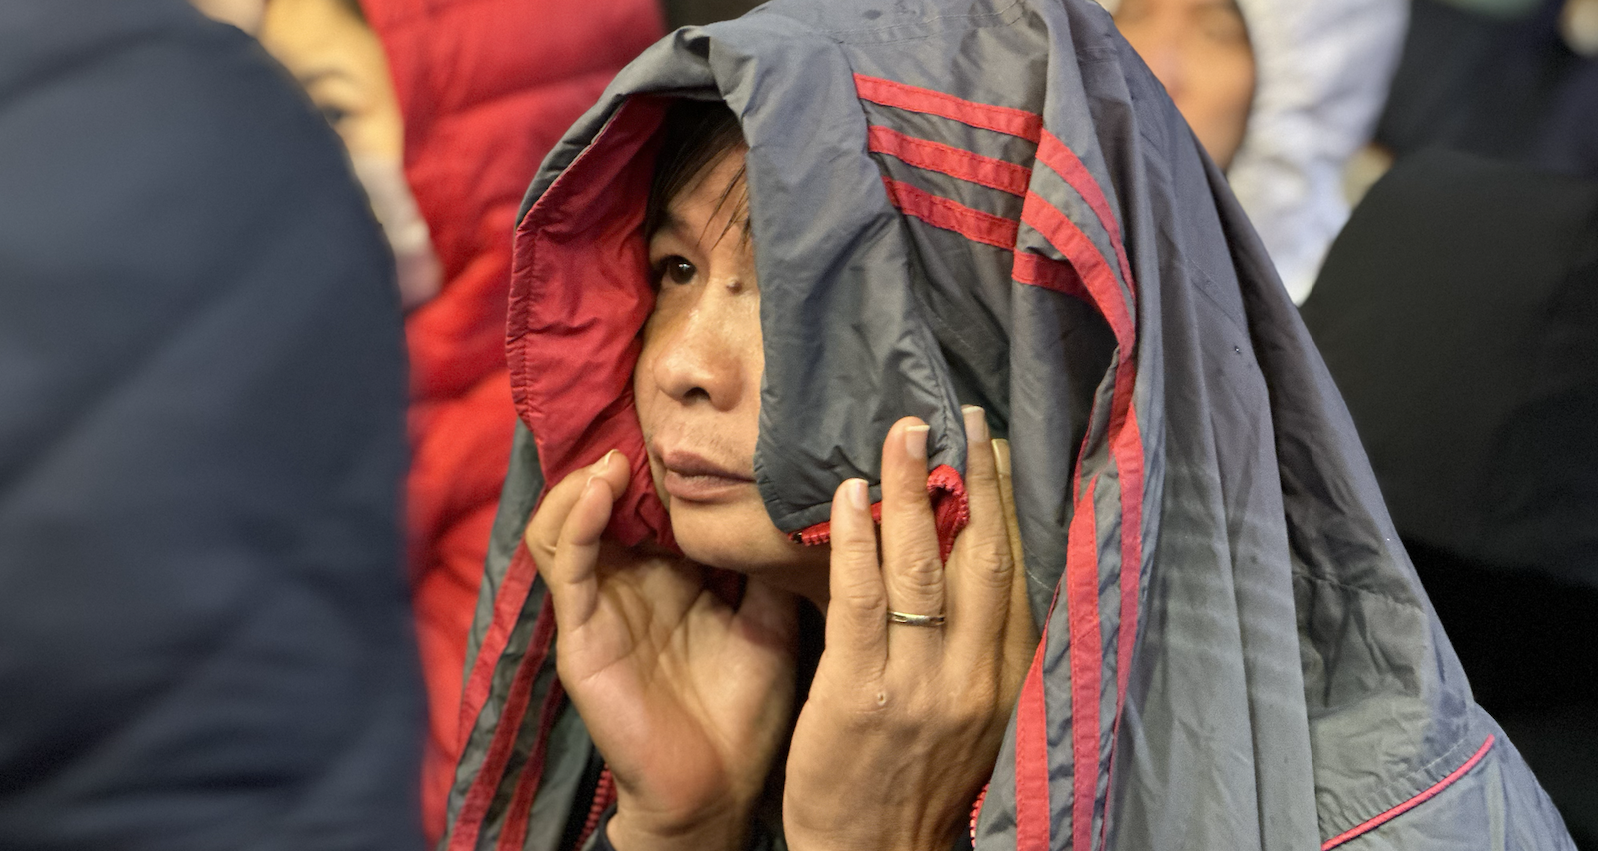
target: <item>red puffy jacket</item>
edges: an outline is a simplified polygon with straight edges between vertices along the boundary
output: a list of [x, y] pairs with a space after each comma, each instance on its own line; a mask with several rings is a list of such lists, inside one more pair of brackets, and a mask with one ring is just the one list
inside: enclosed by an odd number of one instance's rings
[[362, 0], [386, 52], [405, 124], [405, 171], [445, 271], [442, 294], [409, 314], [406, 324], [411, 373], [409, 431], [413, 452], [407, 490], [409, 549], [417, 628], [429, 701], [430, 732], [422, 788], [424, 822], [432, 840], [440, 835], [458, 750], [457, 727], [466, 644], [515, 421], [505, 362], [504, 343], [512, 229], [524, 191], [545, 154], [625, 63], [662, 34], [663, 24], [656, 0], [602, 0], [577, 4], [554, 0]]

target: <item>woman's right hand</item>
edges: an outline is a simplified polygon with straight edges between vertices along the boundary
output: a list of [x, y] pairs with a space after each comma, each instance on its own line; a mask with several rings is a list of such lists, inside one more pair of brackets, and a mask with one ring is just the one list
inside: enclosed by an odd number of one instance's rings
[[793, 709], [796, 600], [752, 578], [736, 610], [705, 586], [703, 568], [683, 558], [626, 549], [601, 540], [614, 503], [629, 482], [627, 460], [614, 450], [594, 465], [572, 474], [550, 491], [528, 525], [525, 540], [552, 595], [557, 625], [557, 670], [562, 682], [615, 778], [619, 801], [607, 835], [618, 851], [741, 848], [753, 806], [764, 785]]

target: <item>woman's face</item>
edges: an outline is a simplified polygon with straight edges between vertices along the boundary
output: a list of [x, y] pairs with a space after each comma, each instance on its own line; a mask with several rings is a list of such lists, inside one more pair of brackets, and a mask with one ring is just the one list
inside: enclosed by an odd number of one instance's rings
[[382, 46], [373, 30], [337, 0], [273, 0], [267, 5], [259, 36], [264, 47], [293, 74], [344, 141], [352, 156], [373, 156], [399, 160], [403, 145], [403, 124]]
[[402, 159], [404, 133], [401, 112], [380, 39], [347, 0], [273, 0], [267, 7], [259, 35], [263, 44], [295, 77], [344, 142], [354, 169], [394, 253], [402, 304], [407, 308], [418, 306], [438, 293], [442, 285], [442, 268], [433, 250], [427, 223], [423, 220], [405, 176]]
[[1207, 152], [1223, 169], [1228, 167], [1242, 142], [1255, 90], [1255, 63], [1245, 22], [1234, 0], [1122, 0], [1114, 16], [1118, 29], [1159, 79]]
[[795, 544], [773, 525], [754, 481], [753, 463], [759, 427], [760, 389], [764, 363], [759, 311], [760, 299], [740, 174], [746, 149], [740, 145], [710, 165], [667, 205], [661, 224], [649, 240], [649, 259], [659, 287], [655, 306], [644, 328], [642, 353], [633, 377], [636, 401], [656, 488], [668, 508], [676, 541], [688, 557], [710, 566], [761, 576], [776, 586], [818, 601], [826, 596], [828, 549]]

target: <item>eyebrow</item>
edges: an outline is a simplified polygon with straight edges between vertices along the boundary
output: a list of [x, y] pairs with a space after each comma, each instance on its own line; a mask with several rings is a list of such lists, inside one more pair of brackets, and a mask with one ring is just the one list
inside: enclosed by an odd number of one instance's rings
[[682, 241], [689, 241], [690, 230], [685, 220], [672, 207], [667, 207], [653, 231], [646, 236], [648, 240], [653, 241], [656, 237], [669, 232], [673, 236]]
[[668, 207], [662, 222], [662, 228], [674, 231], [678, 235], [686, 238], [691, 231], [687, 221], [675, 210]]
[[[654, 230], [646, 238], [652, 240], [661, 233], [669, 231], [678, 239], [695, 246], [702, 246], [705, 237], [710, 231], [710, 222], [706, 222], [706, 227], [696, 233], [687, 220], [676, 210], [674, 205], [668, 205], [663, 212], [661, 218]], [[750, 219], [746, 208], [743, 216], [736, 216], [728, 222], [727, 226], [717, 237], [717, 242], [730, 231], [736, 229], [740, 231], [743, 239], [748, 239], [750, 234]]]

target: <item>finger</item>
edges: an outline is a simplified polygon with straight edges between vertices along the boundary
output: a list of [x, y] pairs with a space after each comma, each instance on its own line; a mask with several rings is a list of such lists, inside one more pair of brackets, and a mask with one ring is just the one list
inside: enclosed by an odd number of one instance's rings
[[610, 485], [613, 493], [623, 493], [627, 485], [629, 472], [626, 459], [619, 451], [611, 450], [595, 463], [571, 473], [545, 495], [529, 522], [524, 535], [524, 540], [541, 571], [546, 571], [555, 554], [556, 543], [567, 516], [576, 504], [590, 478], [599, 474]]
[[990, 441], [995, 462], [995, 469], [1004, 516], [1007, 535], [1009, 539], [1012, 560], [1018, 570], [1024, 570], [1024, 559], [1014, 495], [1010, 450], [1008, 441], [1004, 439], [994, 439]]
[[970, 520], [957, 538], [946, 569], [948, 621], [947, 636], [951, 660], [960, 668], [982, 677], [998, 672], [1014, 573], [995, 456], [983, 408], [968, 405], [962, 409], [967, 440], [967, 455], [965, 480]]
[[[608, 521], [615, 497], [625, 488], [628, 474], [626, 459], [619, 452], [611, 451], [594, 464], [570, 474], [546, 495], [528, 525], [524, 539], [550, 592], [557, 611], [557, 624], [572, 629], [587, 620], [597, 602], [597, 583], [593, 574], [597, 563], [600, 537]], [[576, 547], [572, 553], [562, 554], [563, 537], [567, 548]]]
[[[905, 418], [893, 425], [884, 443], [882, 463], [882, 568], [889, 610], [911, 615], [935, 616], [944, 614], [944, 572], [934, 520], [927, 492], [927, 426], [917, 418]], [[905, 670], [929, 672], [942, 653], [943, 627], [894, 624], [888, 630], [889, 658], [906, 662]]]
[[565, 633], [577, 629], [588, 621], [597, 607], [599, 594], [597, 573], [601, 536], [610, 516], [615, 495], [603, 477], [597, 474], [589, 477], [574, 503], [561, 528], [553, 557], [548, 568], [543, 571], [543, 577], [553, 600], [557, 627]]
[[886, 629], [887, 596], [879, 563], [876, 528], [870, 512], [867, 483], [861, 479], [851, 479], [842, 483], [835, 493], [831, 510], [830, 596], [826, 614], [826, 659], [840, 661], [845, 671], [874, 679], [886, 664], [888, 651]]
[[1005, 632], [1004, 647], [1005, 664], [1000, 685], [1000, 705], [1011, 705], [1015, 701], [1039, 640], [1038, 628], [1032, 612], [1025, 561], [1014, 496], [1010, 450], [1008, 440], [994, 439], [992, 445], [1013, 566], [1010, 593], [1010, 603]]

